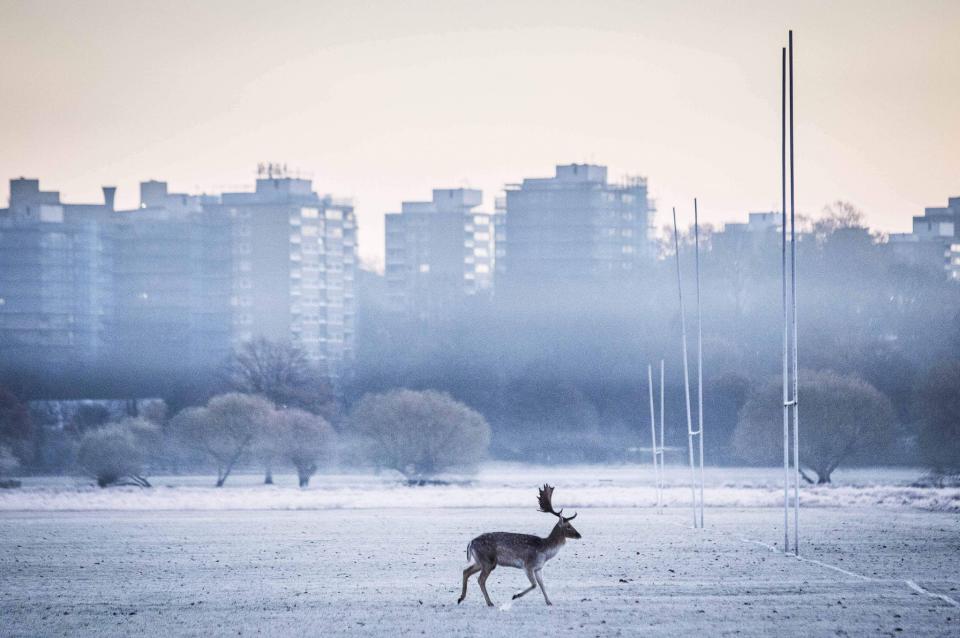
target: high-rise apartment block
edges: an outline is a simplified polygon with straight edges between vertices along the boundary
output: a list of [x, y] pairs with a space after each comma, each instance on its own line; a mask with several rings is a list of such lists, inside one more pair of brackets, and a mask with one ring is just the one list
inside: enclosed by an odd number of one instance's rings
[[446, 316], [465, 298], [489, 292], [492, 286], [495, 251], [493, 215], [476, 210], [482, 203], [482, 193], [478, 189], [433, 189], [431, 202], [402, 202], [401, 212], [386, 215], [385, 271], [390, 305], [393, 309], [423, 319]]
[[[112, 265], [108, 205], [69, 205], [61, 203], [58, 191], [40, 191], [38, 179], [11, 179], [9, 208], [0, 212], [0, 356], [5, 366], [14, 361], [27, 361], [36, 366], [63, 360], [80, 367], [90, 364], [102, 353], [113, 305], [113, 295], [108, 274]], [[113, 190], [104, 189], [110, 198]]]
[[119, 212], [112, 216], [114, 296], [116, 301], [110, 338], [114, 360], [122, 361], [137, 353], [132, 366], [149, 369], [204, 368], [224, 360], [230, 353], [231, 226], [229, 218], [208, 206], [217, 202], [217, 197], [169, 193], [165, 182], [149, 181], [141, 184], [139, 208]]
[[138, 209], [114, 211], [114, 188], [104, 188], [104, 204], [70, 205], [61, 203], [58, 192], [40, 191], [38, 180], [11, 180], [10, 208], [0, 211], [0, 352], [7, 367], [78, 365], [123, 369], [194, 370], [218, 366], [240, 343], [260, 336], [299, 343], [310, 359], [335, 377], [344, 374], [354, 354], [355, 313], [354, 282], [357, 258], [356, 223], [352, 204], [313, 192], [310, 180], [290, 177], [273, 167], [258, 178], [254, 192], [198, 196], [167, 192], [166, 182], [142, 182]]
[[946, 207], [926, 207], [923, 215], [912, 217], [912, 233], [890, 234], [888, 245], [897, 257], [907, 263], [930, 270], [945, 271], [951, 279], [960, 280], [960, 197], [949, 197]]
[[584, 283], [618, 279], [636, 270], [641, 263], [654, 258], [649, 232], [651, 209], [645, 178], [630, 178], [619, 184], [608, 183], [606, 166], [585, 164], [557, 165], [554, 177], [524, 179], [521, 184], [507, 186], [504, 213], [501, 230], [502, 242], [498, 241], [497, 285], [530, 289], [549, 283]]
[[754, 254], [769, 250], [774, 247], [779, 251], [780, 233], [782, 217], [780, 212], [749, 212], [747, 222], [729, 222], [724, 225], [722, 232], [714, 233], [711, 238], [713, 249], [730, 256], [733, 260], [738, 260], [743, 256]]
[[313, 361], [324, 366], [331, 375], [340, 376], [344, 364], [354, 357], [356, 305], [354, 286], [357, 264], [357, 226], [352, 202], [314, 193], [310, 180], [280, 175], [260, 176], [253, 193], [223, 193], [219, 205], [207, 208], [225, 213], [231, 219], [233, 267], [232, 271], [233, 339], [235, 346], [259, 335], [280, 340], [291, 339], [302, 346]]

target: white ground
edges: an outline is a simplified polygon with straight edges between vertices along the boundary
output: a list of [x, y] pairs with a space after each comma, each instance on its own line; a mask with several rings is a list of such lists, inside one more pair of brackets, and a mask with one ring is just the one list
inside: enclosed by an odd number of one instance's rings
[[[492, 462], [466, 484], [456, 483], [446, 486], [406, 487], [396, 475], [328, 474], [314, 477], [308, 490], [300, 490], [293, 475], [278, 475], [276, 486], [264, 486], [258, 474], [231, 475], [224, 489], [210, 489], [214, 482], [213, 476], [149, 477], [155, 488], [146, 491], [136, 487], [100, 489], [88, 478], [27, 478], [19, 490], [0, 490], [0, 511], [69, 510], [127, 511], [136, 510], [293, 510], [474, 507], [528, 507], [535, 502], [535, 486], [547, 481], [558, 486], [558, 497], [567, 507], [651, 507], [657, 502], [651, 465], [591, 466], [524, 466]], [[878, 468], [837, 471], [832, 486], [803, 486], [803, 507], [904, 507], [960, 513], [960, 487], [943, 488], [911, 487], [923, 474], [921, 470]], [[782, 468], [707, 468], [705, 499], [710, 507], [783, 507]], [[669, 510], [688, 508], [690, 500], [689, 469], [681, 466], [667, 466], [664, 501]]]
[[[309, 635], [494, 636], [691, 635], [960, 635], [960, 519], [954, 511], [925, 511], [908, 502], [895, 506], [804, 507], [802, 514], [804, 561], [786, 557], [759, 543], [776, 544], [782, 536], [782, 511], [772, 507], [708, 507], [705, 531], [688, 529], [688, 511], [674, 505], [659, 516], [652, 507], [585, 507], [588, 494], [602, 494], [603, 470], [535, 471], [520, 470], [451, 491], [388, 487], [380, 479], [356, 480], [355, 492], [370, 503], [399, 498], [402, 506], [288, 510], [211, 508], [204, 511], [123, 511], [116, 503], [93, 512], [84, 488], [30, 484], [19, 496], [0, 496], [0, 625], [1, 636], [64, 635]], [[578, 504], [581, 541], [571, 541], [543, 572], [554, 607], [546, 607], [538, 590], [511, 604], [510, 595], [527, 584], [519, 569], [498, 568], [487, 585], [498, 609], [485, 608], [474, 578], [465, 603], [456, 605], [467, 541], [479, 532], [497, 530], [548, 533], [552, 520], [535, 511], [533, 485], [547, 479], [557, 483], [557, 506]], [[49, 511], [50, 499], [40, 499], [36, 508], [10, 506], [36, 490], [72, 495], [84, 511]], [[529, 484], [518, 507], [490, 504], [486, 493], [499, 481], [507, 499], [521, 483]], [[245, 477], [233, 489], [237, 495], [265, 492], [283, 500], [292, 487], [257, 488]], [[714, 495], [747, 488], [714, 480]], [[128, 501], [127, 491], [107, 491], [103, 503]], [[614, 482], [606, 490], [626, 494], [642, 486]], [[457, 494], [462, 500], [414, 504]], [[169, 491], [216, 490], [181, 486]]]

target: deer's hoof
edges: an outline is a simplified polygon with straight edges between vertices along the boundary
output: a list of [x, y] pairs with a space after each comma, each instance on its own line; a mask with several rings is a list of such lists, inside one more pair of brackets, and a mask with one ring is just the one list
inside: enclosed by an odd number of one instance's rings
[[487, 605], [488, 607], [492, 607], [496, 606], [491, 602], [488, 602]]
[[551, 606], [553, 605], [553, 603], [549, 601], [546, 601], [546, 605]]
[[464, 599], [462, 598], [458, 598], [457, 602], [458, 606]]
[[518, 594], [514, 594], [512, 597], [513, 600], [515, 600], [521, 596]]

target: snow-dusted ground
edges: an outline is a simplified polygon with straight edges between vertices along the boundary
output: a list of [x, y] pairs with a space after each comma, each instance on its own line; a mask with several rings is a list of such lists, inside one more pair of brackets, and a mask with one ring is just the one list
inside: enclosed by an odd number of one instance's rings
[[[0, 636], [75, 635], [389, 635], [393, 636], [660, 635], [960, 635], [960, 512], [958, 489], [909, 488], [921, 473], [904, 469], [838, 472], [835, 487], [803, 488], [802, 561], [772, 551], [782, 537], [781, 474], [773, 469], [712, 469], [707, 471], [707, 530], [689, 529], [687, 472], [681, 467], [668, 471], [667, 509], [656, 513], [649, 467], [525, 467], [493, 463], [466, 485], [409, 488], [390, 476], [332, 475], [317, 477], [309, 490], [298, 490], [292, 477], [280, 476], [275, 487], [259, 485], [259, 475], [237, 475], [222, 489], [211, 488], [211, 477], [160, 477], [151, 491], [129, 488], [101, 490], [80, 479], [28, 479], [21, 490], [0, 490]], [[538, 591], [511, 603], [509, 595], [527, 584], [521, 571], [499, 567], [487, 583], [498, 609], [486, 609], [474, 578], [465, 604], [456, 605], [467, 541], [482, 531], [505, 530], [547, 534], [553, 519], [535, 511], [535, 485], [547, 481], [556, 484], [555, 505], [580, 512], [576, 525], [585, 538], [571, 542], [545, 569], [545, 582], [555, 606], [546, 608]]]
[[[454, 481], [452, 485], [409, 488], [395, 475], [328, 474], [315, 477], [307, 490], [298, 489], [293, 475], [279, 475], [275, 486], [263, 486], [260, 474], [232, 475], [224, 489], [213, 489], [211, 476], [150, 477], [155, 487], [147, 491], [134, 487], [99, 489], [88, 478], [25, 478], [22, 490], [0, 490], [0, 511], [63, 510], [292, 510], [479, 507], [527, 507], [534, 501], [533, 488], [546, 480], [562, 487], [563, 502], [572, 507], [653, 507], [657, 499], [650, 465], [544, 467], [491, 463], [468, 482]], [[896, 469], [856, 469], [836, 472], [833, 485], [824, 487], [803, 486], [802, 502], [805, 507], [842, 507], [855, 506], [893, 508], [910, 507], [927, 510], [960, 512], [960, 488], [910, 487], [922, 474], [922, 470]], [[710, 507], [777, 507], [782, 505], [782, 470], [771, 468], [707, 468], [705, 500]], [[684, 509], [690, 503], [689, 470], [682, 467], [667, 467], [664, 501], [668, 510]]]
[[551, 519], [528, 508], [395, 509], [185, 512], [0, 512], [0, 636], [252, 635], [457, 636], [743, 635], [806, 636], [862, 635], [958, 636], [960, 625], [960, 519], [954, 514], [905, 509], [821, 508], [803, 511], [803, 555], [822, 564], [782, 556], [755, 542], [776, 543], [782, 513], [774, 509], [707, 509], [707, 530], [689, 530], [681, 513], [632, 508], [581, 508], [576, 524], [584, 539], [570, 542], [543, 572], [554, 607], [545, 607], [538, 591], [511, 603], [509, 596], [527, 583], [519, 569], [498, 568], [487, 583], [497, 608], [486, 608], [474, 579], [464, 604], [456, 605], [467, 541], [478, 532], [497, 529], [547, 533]]

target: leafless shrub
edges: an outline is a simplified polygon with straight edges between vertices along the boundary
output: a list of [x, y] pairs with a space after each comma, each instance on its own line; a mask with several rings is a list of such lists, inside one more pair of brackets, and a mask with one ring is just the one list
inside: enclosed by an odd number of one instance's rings
[[[889, 400], [872, 386], [857, 377], [840, 375], [829, 371], [800, 371], [800, 464], [816, 473], [818, 484], [829, 483], [832, 472], [856, 451], [870, 448], [886, 441], [893, 427], [894, 413]], [[782, 388], [780, 379], [772, 380], [753, 392], [740, 412], [738, 424], [733, 437], [733, 449], [739, 457], [750, 462], [776, 464], [782, 461], [783, 448], [782, 425]]]
[[379, 394], [368, 394], [362, 398], [350, 416], [350, 430], [363, 438], [368, 459], [377, 465], [398, 470], [409, 478], [429, 476], [452, 468], [472, 470], [485, 458], [490, 440], [490, 428], [483, 416], [444, 393], [401, 389]]
[[171, 420], [170, 427], [181, 444], [201, 450], [217, 464], [217, 487], [223, 486], [235, 465], [269, 426], [274, 410], [270, 402], [262, 397], [237, 393], [229, 393], [211, 398], [206, 407], [194, 407], [185, 409]]
[[105, 487], [126, 482], [143, 487], [150, 487], [148, 480], [143, 476], [144, 472], [148, 440], [156, 435], [156, 427], [144, 419], [138, 418], [131, 418], [115, 423], [109, 423], [98, 428], [86, 431], [82, 436], [78, 453], [78, 463], [81, 468], [95, 479], [100, 487]]
[[324, 418], [299, 409], [290, 409], [277, 412], [275, 417], [278, 436], [278, 453], [296, 467], [300, 487], [307, 487], [311, 476], [317, 471], [318, 466], [331, 462], [335, 454], [336, 442], [336, 432]]

